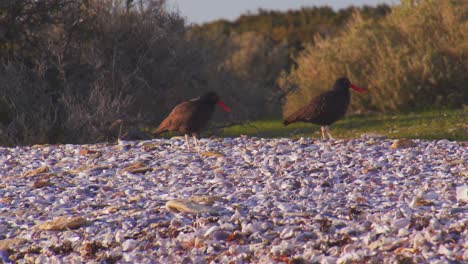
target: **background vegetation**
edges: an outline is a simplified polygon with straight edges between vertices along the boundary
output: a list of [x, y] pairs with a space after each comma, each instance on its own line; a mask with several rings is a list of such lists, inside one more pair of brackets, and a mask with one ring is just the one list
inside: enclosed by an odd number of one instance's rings
[[282, 81], [286, 90], [291, 86], [298, 88], [294, 93], [290, 93], [286, 101], [285, 112], [291, 111], [331, 85], [336, 76], [348, 76], [353, 82], [368, 89], [368, 96], [354, 96], [351, 107], [355, 110], [397, 111], [435, 107], [460, 106], [468, 101], [468, 1], [459, 1], [443, 0], [439, 1], [402, 1], [401, 5], [392, 8], [392, 12], [382, 19], [378, 20], [362, 18], [357, 12], [350, 23], [338, 36], [331, 38], [317, 37], [315, 45], [309, 45], [296, 59], [297, 66]]
[[[136, 131], [158, 124], [175, 104], [209, 90], [217, 91], [234, 112], [228, 115], [218, 110], [215, 119], [223, 122], [221, 126], [263, 118], [278, 118], [305, 103], [307, 99], [330, 86], [338, 75], [348, 75], [353, 82], [368, 89], [370, 93], [353, 97], [352, 110], [387, 112], [438, 106], [460, 106], [467, 101], [468, 2], [464, 1], [402, 1], [401, 5], [390, 8], [386, 6], [351, 8], [335, 11], [327, 7], [301, 9], [296, 11], [278, 12], [261, 10], [256, 14], [244, 15], [234, 22], [218, 21], [203, 25], [188, 25], [177, 13], [167, 12], [164, 0], [89, 0], [43, 1], [0, 1], [0, 145], [15, 145], [45, 143], [82, 143], [116, 139], [119, 129], [113, 123], [117, 120], [124, 120], [124, 131]], [[133, 133], [133, 137], [144, 137], [144, 134]]]
[[15, 145], [20, 144], [69, 142], [77, 143], [99, 141], [115, 138], [117, 131], [109, 128], [116, 119], [125, 119], [130, 126], [138, 127], [157, 121], [172, 105], [188, 96], [193, 96], [203, 87], [211, 72], [205, 60], [216, 60], [209, 56], [209, 48], [202, 42], [187, 39], [184, 20], [176, 14], [166, 12], [164, 2], [152, 0], [137, 3], [133, 5], [131, 1], [103, 1], [99, 0], [59, 1], [2, 1], [0, 25], [4, 25], [0, 40], [2, 62], [0, 66], [0, 88], [3, 100], [3, 109], [7, 108], [7, 112], [2, 115], [3, 144]]

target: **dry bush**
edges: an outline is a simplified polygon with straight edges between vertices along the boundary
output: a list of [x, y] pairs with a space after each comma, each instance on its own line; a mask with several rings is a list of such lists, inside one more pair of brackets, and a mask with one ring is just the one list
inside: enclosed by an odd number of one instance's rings
[[[21, 77], [22, 83], [18, 83], [20, 79], [10, 79], [5, 75], [15, 76], [7, 66], [0, 66], [0, 77], [10, 92], [1, 94], [3, 101], [11, 103], [15, 108], [5, 107], [9, 112], [1, 115], [9, 118], [2, 118], [3, 144], [23, 144], [64, 142], [75, 143], [93, 142], [112, 139], [117, 136], [118, 128], [111, 128], [111, 124], [118, 119], [123, 119], [125, 124], [133, 129], [143, 128], [157, 124], [174, 104], [192, 95], [197, 95], [213, 87], [205, 87], [208, 72], [205, 54], [197, 52], [204, 43], [187, 38], [184, 22], [177, 14], [165, 11], [165, 1], [157, 0], [127, 1], [86, 1], [64, 1], [55, 7], [56, 1], [45, 1], [44, 5], [51, 11], [43, 13], [43, 5], [35, 2], [17, 2], [9, 9], [11, 17], [16, 17], [15, 9], [27, 10], [32, 20], [40, 18], [40, 26], [34, 28], [31, 22], [22, 29], [34, 37], [23, 41], [18, 35], [7, 35], [8, 39], [0, 39], [1, 44], [8, 48], [0, 56], [3, 62], [12, 61], [22, 69], [16, 74]], [[22, 104], [23, 108], [17, 107], [22, 100], [36, 100], [36, 92], [40, 98], [40, 109], [31, 103]], [[11, 45], [12, 39], [19, 42], [26, 52]], [[16, 19], [7, 20], [12, 26]], [[29, 118], [37, 121], [28, 123]]]
[[2, 91], [3, 97], [8, 99], [9, 123], [3, 123], [0, 135], [0, 142], [4, 145], [17, 145], [53, 142], [53, 130], [58, 126], [58, 114], [52, 102], [51, 98], [47, 96], [48, 87], [46, 83], [38, 78], [30, 69], [21, 64], [10, 63], [0, 66], [0, 91]]
[[307, 102], [310, 98], [324, 90], [329, 89], [338, 76], [346, 75], [353, 82], [369, 90], [368, 95], [354, 94], [351, 105], [352, 110], [368, 110], [391, 111], [439, 106], [459, 106], [468, 100], [468, 91], [465, 86], [468, 81], [468, 63], [467, 58], [468, 44], [468, 1], [404, 1], [399, 5], [392, 8], [392, 13], [380, 21], [365, 20], [357, 13], [353, 18], [353, 22], [339, 37], [328, 39], [317, 38], [316, 45], [307, 47], [296, 59], [297, 67], [287, 76], [282, 79], [283, 88], [294, 87], [299, 88], [294, 92], [290, 93], [284, 106], [284, 114], [288, 113]]
[[[171, 82], [177, 70], [172, 66], [177, 63], [177, 55], [178, 42], [183, 41], [184, 27], [182, 18], [164, 11], [164, 3], [160, 1], [146, 1], [148, 5], [143, 8], [129, 9], [124, 6], [107, 5], [97, 4], [88, 12], [97, 15], [92, 17], [92, 24], [84, 28], [92, 37], [88, 43], [89, 47], [77, 46], [76, 53], [80, 53], [79, 61], [74, 61], [64, 84], [65, 89], [59, 101], [64, 105], [67, 118], [65, 124], [68, 140], [75, 142], [83, 142], [107, 140], [118, 135], [116, 130], [110, 131], [111, 124], [118, 119], [123, 119], [133, 126], [144, 126], [161, 116], [163, 111], [161, 104], [171, 88]], [[90, 79], [82, 84], [82, 76], [86, 76]], [[91, 74], [85, 70], [89, 67], [93, 69]], [[80, 74], [80, 68], [84, 73]]]

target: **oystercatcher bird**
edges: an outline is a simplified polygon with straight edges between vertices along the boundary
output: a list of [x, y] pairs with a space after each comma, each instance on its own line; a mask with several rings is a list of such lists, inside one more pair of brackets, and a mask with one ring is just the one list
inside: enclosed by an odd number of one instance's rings
[[327, 136], [332, 139], [329, 129], [329, 126], [336, 121], [342, 118], [345, 114], [349, 105], [350, 99], [349, 87], [361, 93], [365, 93], [365, 90], [353, 84], [345, 76], [337, 79], [331, 90], [315, 97], [307, 104], [286, 118], [283, 122], [284, 126], [296, 122], [308, 122], [319, 125], [321, 126], [322, 138], [326, 139]]
[[231, 112], [230, 108], [223, 103], [215, 92], [208, 92], [199, 97], [185, 101], [175, 106], [168, 116], [163, 120], [159, 126], [152, 134], [156, 136], [166, 131], [178, 131], [185, 134], [186, 143], [188, 148], [190, 149], [189, 138], [189, 134], [192, 134], [196, 145], [198, 145], [196, 134], [205, 127], [212, 116], [216, 104], [220, 106], [225, 112]]

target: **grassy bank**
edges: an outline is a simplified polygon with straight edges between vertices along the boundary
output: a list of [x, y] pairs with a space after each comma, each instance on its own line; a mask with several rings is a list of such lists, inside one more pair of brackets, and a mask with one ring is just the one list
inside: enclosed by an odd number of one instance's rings
[[[417, 112], [398, 114], [376, 114], [348, 116], [332, 125], [331, 130], [332, 135], [336, 138], [354, 138], [359, 137], [363, 133], [376, 133], [384, 135], [390, 138], [408, 138], [431, 139], [444, 139], [464, 141], [468, 141], [468, 110], [444, 110]], [[305, 123], [297, 123], [284, 127], [280, 120], [260, 120], [244, 125], [237, 125], [224, 129], [222, 136], [229, 137], [244, 135], [263, 137], [298, 137], [303, 136], [316, 138], [320, 138], [320, 127], [316, 125]]]

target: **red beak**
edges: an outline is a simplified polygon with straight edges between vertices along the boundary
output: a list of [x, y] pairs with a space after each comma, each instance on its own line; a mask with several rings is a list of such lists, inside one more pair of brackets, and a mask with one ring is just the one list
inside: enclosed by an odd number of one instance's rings
[[367, 92], [363, 89], [353, 84], [350, 84], [350, 87], [358, 92], [363, 93]]
[[224, 111], [229, 112], [232, 110], [221, 101], [219, 100], [216, 102]]

